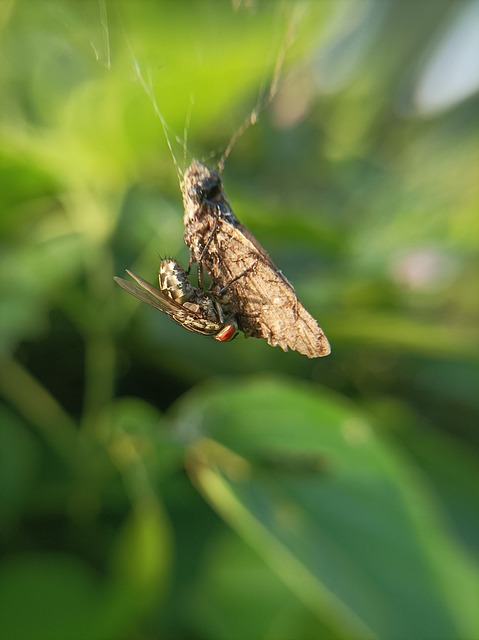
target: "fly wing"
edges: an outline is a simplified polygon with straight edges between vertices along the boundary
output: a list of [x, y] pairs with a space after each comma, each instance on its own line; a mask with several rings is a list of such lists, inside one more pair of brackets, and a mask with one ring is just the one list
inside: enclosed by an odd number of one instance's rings
[[131, 295], [155, 308], [165, 313], [173, 320], [189, 331], [212, 337], [218, 335], [220, 341], [226, 341], [233, 338], [228, 331], [221, 331], [230, 326], [236, 327], [236, 325], [223, 325], [213, 320], [206, 314], [181, 305], [168, 297], [160, 290], [127, 269], [127, 273], [141, 286], [136, 285], [116, 276], [114, 278], [115, 282]]
[[217, 224], [217, 228], [207, 252], [203, 258], [203, 264], [215, 283], [221, 288], [227, 287], [225, 298], [230, 300], [230, 306], [236, 310], [240, 328], [246, 335], [265, 338], [271, 346], [279, 346], [284, 350], [292, 349], [311, 358], [329, 355], [330, 345], [324, 333], [316, 321], [306, 310], [298, 300], [291, 284], [275, 266], [264, 250], [259, 251], [257, 239], [254, 243], [239, 228], [220, 219]]
[[141, 286], [136, 285], [116, 276], [114, 278], [115, 282], [127, 292], [141, 301], [173, 317], [185, 318], [189, 313], [175, 302], [164, 295], [160, 290], [127, 269], [127, 273]]

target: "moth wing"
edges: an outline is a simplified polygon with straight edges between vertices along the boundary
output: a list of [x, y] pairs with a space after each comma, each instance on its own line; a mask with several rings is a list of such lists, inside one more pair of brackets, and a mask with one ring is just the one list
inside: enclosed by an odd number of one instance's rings
[[221, 264], [213, 266], [214, 279], [222, 288], [237, 277], [225, 294], [233, 299], [235, 307], [239, 310], [238, 319], [242, 329], [247, 335], [265, 338], [271, 346], [279, 346], [284, 350], [292, 349], [311, 358], [328, 355], [331, 350], [328, 340], [316, 321], [298, 300], [293, 287], [276, 267], [264, 250], [258, 251], [258, 241], [252, 242], [239, 228], [220, 220], [213, 240], [217, 245], [217, 251], [209, 253], [219, 255]]
[[282, 280], [294, 290], [292, 286], [286, 278], [273, 262], [270, 256], [251, 232], [248, 228], [244, 226], [241, 222], [237, 221], [234, 225], [241, 234], [248, 239], [251, 244], [255, 247], [259, 254], [263, 257], [265, 261], [269, 266], [272, 269], [277, 273]]

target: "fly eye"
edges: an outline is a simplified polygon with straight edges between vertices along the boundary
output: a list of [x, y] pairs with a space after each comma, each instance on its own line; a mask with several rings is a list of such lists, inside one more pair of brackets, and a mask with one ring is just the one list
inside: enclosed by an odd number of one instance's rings
[[214, 335], [215, 340], [223, 342], [230, 341], [236, 337], [237, 333], [237, 328], [235, 324], [229, 324], [224, 326], [217, 332], [215, 336]]

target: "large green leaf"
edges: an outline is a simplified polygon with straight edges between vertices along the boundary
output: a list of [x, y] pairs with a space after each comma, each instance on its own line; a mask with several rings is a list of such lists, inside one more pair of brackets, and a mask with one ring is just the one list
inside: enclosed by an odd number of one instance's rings
[[214, 545], [210, 545], [202, 575], [196, 590], [196, 596], [192, 604], [192, 613], [195, 626], [210, 640], [263, 640], [268, 637], [277, 640], [290, 640], [294, 638], [303, 638], [309, 640], [340, 640], [344, 636], [336, 634], [332, 628], [320, 623], [317, 616], [303, 605], [277, 575], [249, 546], [231, 531], [217, 538]]
[[109, 598], [107, 589], [96, 574], [75, 558], [56, 554], [26, 554], [10, 560], [4, 564], [0, 573], [0, 630], [3, 637], [12, 640], [24, 640], [29, 637], [39, 640], [75, 640], [108, 639], [122, 627], [124, 619], [121, 607], [115, 608]]
[[195, 391], [179, 403], [174, 418], [179, 437], [189, 444], [188, 468], [192, 478], [216, 510], [250, 543], [316, 616], [347, 636], [398, 639], [435, 639], [472, 638], [479, 621], [475, 597], [479, 587], [478, 576], [461, 546], [446, 532], [442, 518], [417, 469], [400, 458], [390, 446], [375, 435], [372, 423], [346, 402], [320, 388], [307, 387], [272, 378], [259, 377], [246, 382], [219, 382]]

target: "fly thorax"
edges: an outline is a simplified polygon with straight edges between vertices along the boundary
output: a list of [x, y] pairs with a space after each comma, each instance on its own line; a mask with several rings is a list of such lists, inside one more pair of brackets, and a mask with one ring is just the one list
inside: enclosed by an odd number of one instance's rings
[[184, 307], [202, 316], [209, 321], [215, 323], [219, 320], [217, 312], [212, 298], [202, 292], [196, 292], [192, 298], [183, 304]]

